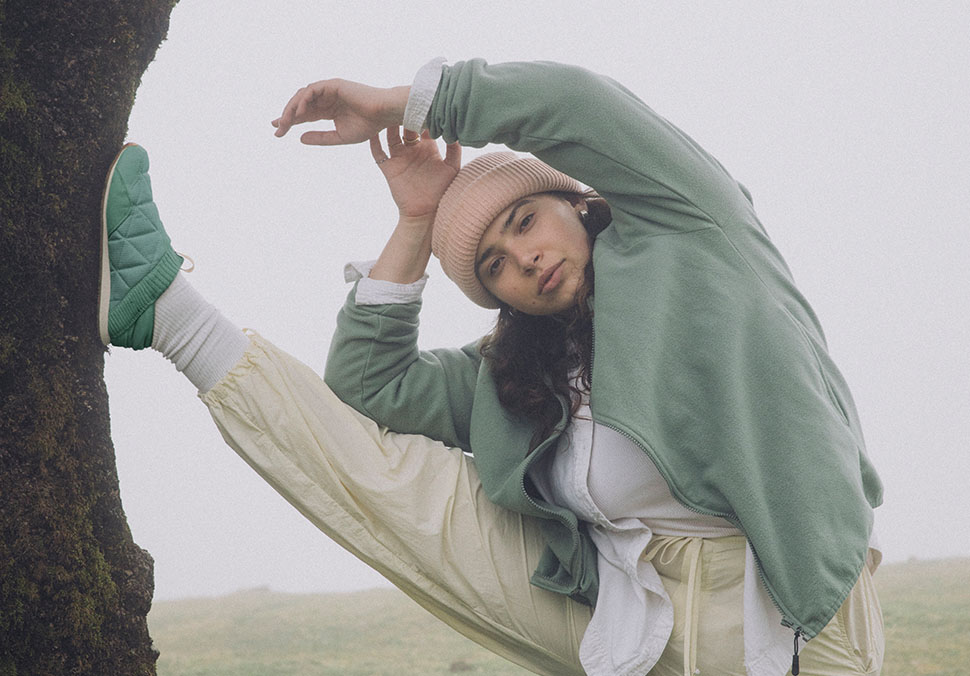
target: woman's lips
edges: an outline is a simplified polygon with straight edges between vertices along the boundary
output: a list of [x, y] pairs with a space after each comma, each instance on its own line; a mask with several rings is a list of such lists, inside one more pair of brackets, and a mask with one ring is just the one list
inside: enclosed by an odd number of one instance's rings
[[545, 271], [540, 277], [538, 281], [538, 291], [539, 295], [552, 290], [558, 285], [561, 279], [560, 269], [564, 261], [561, 261]]

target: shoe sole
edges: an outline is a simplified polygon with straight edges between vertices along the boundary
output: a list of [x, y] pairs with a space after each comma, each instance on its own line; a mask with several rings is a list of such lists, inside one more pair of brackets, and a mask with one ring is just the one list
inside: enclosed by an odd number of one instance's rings
[[138, 145], [134, 143], [126, 143], [117, 154], [108, 171], [102, 199], [101, 218], [101, 267], [99, 287], [99, 308], [98, 315], [100, 336], [104, 345], [110, 345], [110, 338], [108, 330], [108, 321], [110, 305], [110, 267], [108, 251], [108, 239], [106, 215], [108, 192], [115, 169], [123, 153], [128, 147]]

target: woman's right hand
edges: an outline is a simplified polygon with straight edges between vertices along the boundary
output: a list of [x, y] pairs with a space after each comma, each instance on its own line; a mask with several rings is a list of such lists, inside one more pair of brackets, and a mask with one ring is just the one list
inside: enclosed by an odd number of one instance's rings
[[399, 127], [395, 125], [386, 129], [387, 152], [383, 148], [379, 135], [375, 134], [369, 140], [372, 155], [387, 182], [392, 196], [398, 208], [400, 217], [412, 221], [425, 221], [430, 227], [439, 201], [459, 170], [461, 162], [461, 146], [457, 143], [448, 144], [444, 159], [440, 154], [437, 143], [425, 132], [420, 138], [417, 133], [407, 130], [402, 133]]
[[360, 143], [366, 141], [385, 128], [402, 122], [410, 87], [377, 88], [342, 79], [332, 79], [316, 82], [298, 90], [285, 106], [281, 116], [272, 122], [277, 137], [283, 137], [294, 125], [330, 119], [334, 124], [334, 129], [307, 131], [301, 135], [301, 142], [310, 145], [336, 145]]
[[370, 138], [371, 152], [387, 182], [393, 198], [399, 210], [400, 218], [376, 263], [369, 273], [370, 278], [405, 284], [413, 282], [422, 277], [431, 254], [432, 230], [438, 203], [460, 168], [461, 149], [457, 143], [448, 144], [444, 159], [440, 154], [437, 143], [425, 132], [420, 138], [415, 132], [405, 131], [402, 139], [400, 128], [395, 125], [387, 128], [386, 137], [388, 147], [386, 153], [377, 134]]

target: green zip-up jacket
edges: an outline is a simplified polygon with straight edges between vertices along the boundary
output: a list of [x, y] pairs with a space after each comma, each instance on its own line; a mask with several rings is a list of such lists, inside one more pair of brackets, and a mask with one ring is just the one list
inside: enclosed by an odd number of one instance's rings
[[[676, 499], [692, 510], [722, 517], [739, 527], [750, 541], [764, 583], [787, 624], [811, 639], [828, 623], [851, 590], [866, 560], [874, 507], [881, 503], [882, 486], [865, 453], [863, 437], [849, 389], [830, 358], [819, 323], [757, 217], [747, 191], [710, 155], [621, 85], [582, 69], [550, 63], [489, 64], [475, 59], [444, 68], [427, 122], [432, 135], [478, 148], [492, 141], [529, 153], [595, 189], [611, 206], [614, 221], [595, 241], [592, 256], [596, 276], [591, 406], [594, 419], [628, 436], [654, 461]], [[497, 504], [540, 519], [549, 546], [532, 578], [533, 584], [593, 604], [597, 595], [596, 551], [573, 513], [542, 501], [526, 480], [529, 466], [555, 445], [566, 420], [532, 455], [527, 454], [532, 426], [499, 405], [494, 382], [475, 346], [419, 352], [416, 345], [420, 303], [358, 307], [352, 294], [340, 314], [326, 369], [326, 382], [348, 404], [394, 431], [422, 434], [472, 452], [485, 492]]]

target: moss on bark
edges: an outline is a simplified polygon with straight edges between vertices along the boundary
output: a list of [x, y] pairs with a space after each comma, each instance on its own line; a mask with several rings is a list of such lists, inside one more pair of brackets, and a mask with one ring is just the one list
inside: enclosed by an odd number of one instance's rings
[[153, 593], [152, 558], [133, 543], [121, 504], [103, 380], [103, 354], [96, 319], [100, 246], [100, 194], [106, 169], [123, 141], [138, 81], [164, 37], [175, 0], [0, 0], [0, 365], [0, 676], [31, 674], [154, 674], [156, 656], [145, 624]]

